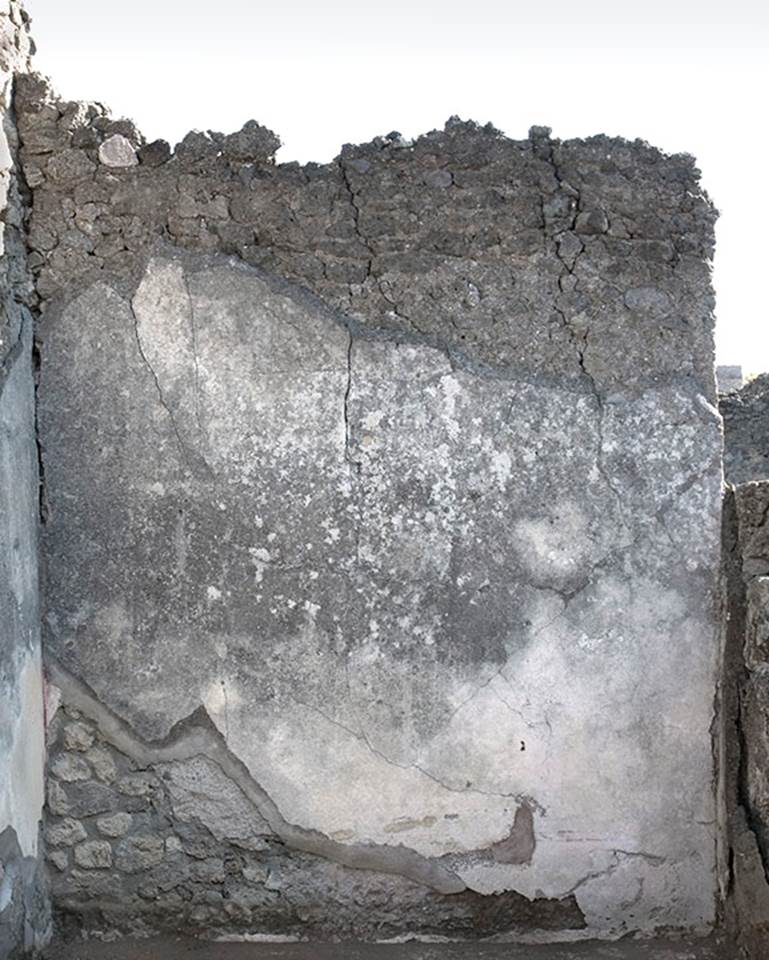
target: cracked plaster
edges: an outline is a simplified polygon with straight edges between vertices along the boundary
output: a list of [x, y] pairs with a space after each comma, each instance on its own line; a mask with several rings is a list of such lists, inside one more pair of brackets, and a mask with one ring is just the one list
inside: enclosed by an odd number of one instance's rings
[[[631, 397], [615, 391], [601, 407], [578, 383], [557, 389], [484, 375], [431, 345], [371, 336], [299, 292], [241, 264], [164, 250], [152, 256], [135, 293], [99, 282], [47, 316], [43, 330], [42, 433], [51, 516], [46, 528], [50, 595], [47, 624], [50, 650], [145, 738], [163, 737], [202, 704], [236, 756], [289, 822], [348, 851], [389, 849], [391, 823], [410, 821], [398, 847], [421, 864], [451, 863], [452, 882], [484, 894], [510, 888], [529, 897], [577, 897], [593, 934], [614, 935], [627, 928], [628, 904], [640, 929], [679, 925], [705, 929], [713, 916], [711, 697], [717, 650], [702, 655], [718, 530], [704, 536], [702, 518], [719, 514], [718, 419], [708, 403], [687, 389], [656, 388]], [[475, 855], [503, 844], [522, 803], [531, 809], [536, 848], [524, 866]], [[396, 872], [414, 877], [398, 854]]]

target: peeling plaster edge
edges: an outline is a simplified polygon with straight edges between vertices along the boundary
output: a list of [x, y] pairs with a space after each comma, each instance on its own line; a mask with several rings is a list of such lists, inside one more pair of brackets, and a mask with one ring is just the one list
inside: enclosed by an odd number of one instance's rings
[[150, 743], [139, 737], [126, 722], [101, 702], [87, 685], [48, 655], [45, 663], [49, 681], [61, 689], [64, 701], [88, 716], [112, 745], [137, 762], [145, 765], [187, 760], [203, 755], [216, 764], [241, 790], [274, 832], [288, 847], [338, 863], [345, 867], [397, 875], [429, 887], [442, 895], [458, 894], [469, 888], [455, 872], [407, 847], [378, 844], [342, 844], [317, 831], [297, 826], [286, 821], [274, 801], [252, 776], [243, 762], [234, 755], [202, 706], [187, 718], [176, 724], [166, 738]]

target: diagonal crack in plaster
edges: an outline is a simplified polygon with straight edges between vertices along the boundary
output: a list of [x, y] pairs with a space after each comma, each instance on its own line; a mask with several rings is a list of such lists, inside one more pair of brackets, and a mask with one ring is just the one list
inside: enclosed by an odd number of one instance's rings
[[461, 893], [467, 889], [466, 884], [453, 870], [407, 847], [381, 844], [344, 844], [333, 840], [319, 831], [301, 827], [286, 821], [274, 801], [253, 777], [245, 765], [230, 749], [202, 706], [186, 719], [176, 724], [169, 736], [160, 741], [148, 742], [137, 735], [126, 722], [100, 701], [89, 687], [49, 656], [46, 665], [50, 681], [62, 690], [64, 700], [90, 718], [110, 743], [138, 763], [145, 765], [187, 760], [203, 755], [214, 762], [238, 787], [275, 833], [288, 847], [333, 861], [349, 868], [398, 875], [431, 888], [443, 895]]
[[405, 771], [413, 770], [429, 779], [448, 792], [463, 794], [476, 794], [488, 797], [498, 797], [504, 799], [512, 799], [520, 803], [532, 803], [531, 798], [524, 794], [487, 791], [476, 788], [460, 788], [452, 786], [416, 762], [406, 763], [399, 762], [388, 756], [374, 746], [362, 728], [357, 731], [329, 715], [315, 705], [293, 698], [293, 702], [316, 713], [330, 724], [339, 728], [355, 739], [364, 744], [371, 753], [389, 765]]
[[193, 358], [195, 410], [195, 416], [202, 441], [208, 446], [208, 432], [203, 422], [201, 399], [200, 376], [198, 348], [197, 323], [196, 323], [194, 302], [190, 288], [188, 275], [186, 270], [181, 270], [181, 278], [188, 304], [188, 315], [190, 331], [190, 339]]
[[355, 474], [360, 476], [361, 470], [361, 463], [352, 456], [351, 448], [352, 442], [352, 427], [349, 408], [352, 388], [352, 362], [354, 339], [352, 331], [348, 329], [348, 342], [346, 356], [346, 378], [343, 399], [343, 415], [345, 434], [345, 459]]
[[635, 859], [641, 859], [656, 867], [662, 865], [667, 862], [667, 857], [642, 851], [628, 851], [620, 849], [612, 849], [611, 853], [613, 860], [606, 868], [588, 873], [578, 881], [561, 896], [567, 896], [575, 894], [582, 887], [596, 880], [607, 878], [614, 874], [626, 860]]
[[[132, 298], [126, 298], [126, 303], [131, 315], [135, 340], [139, 356], [153, 380], [160, 404], [167, 414], [182, 458], [190, 472], [194, 472], [196, 468], [203, 469], [211, 479], [214, 475], [214, 471], [206, 458], [195, 450], [193, 456], [183, 438], [173, 410], [164, 393], [158, 374], [150, 362], [144, 347], [139, 329], [139, 321]], [[193, 354], [193, 362], [195, 385], [195, 414], [202, 440], [207, 441], [207, 433], [203, 426], [201, 417], [198, 375], [197, 336], [191, 299], [186, 275], [183, 275], [183, 282], [189, 298], [189, 310], [190, 332]]]
[[158, 375], [149, 361], [144, 349], [139, 329], [139, 321], [134, 308], [133, 301], [129, 299], [126, 302], [130, 311], [133, 322], [133, 330], [138, 352], [141, 360], [150, 374], [154, 383], [160, 404], [167, 413], [182, 457], [191, 471], [192, 465], [187, 448], [181, 436], [175, 416], [165, 397]]

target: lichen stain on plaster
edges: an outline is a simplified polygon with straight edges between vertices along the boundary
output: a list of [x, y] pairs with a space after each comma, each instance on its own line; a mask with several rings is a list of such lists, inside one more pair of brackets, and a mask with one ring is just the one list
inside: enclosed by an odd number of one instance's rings
[[595, 555], [595, 541], [588, 518], [578, 504], [571, 500], [563, 499], [550, 504], [545, 515], [536, 517], [525, 517], [515, 522], [513, 529], [515, 537], [512, 546], [521, 561], [535, 576], [546, 580], [551, 577], [556, 584], [580, 571], [585, 562]]

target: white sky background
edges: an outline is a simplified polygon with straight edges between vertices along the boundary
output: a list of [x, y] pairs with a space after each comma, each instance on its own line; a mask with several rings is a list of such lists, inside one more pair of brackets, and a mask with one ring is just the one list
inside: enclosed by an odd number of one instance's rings
[[52, 76], [64, 98], [97, 100], [108, 105], [115, 116], [131, 116], [149, 139], [161, 137], [174, 144], [191, 128], [234, 131], [252, 117], [277, 132], [284, 143], [277, 160], [330, 161], [344, 142], [363, 142], [396, 129], [409, 138], [442, 125], [451, 114], [494, 124], [513, 138], [524, 138], [531, 124], [548, 125], [559, 138], [605, 133], [645, 139], [668, 152], [686, 151], [697, 156], [704, 184], [721, 212], [715, 270], [718, 363], [740, 363], [748, 374], [769, 370], [769, 339], [765, 278], [769, 270], [763, 225], [769, 223], [769, 193], [765, 169], [769, 161], [769, 4], [760, 0], [462, 0], [270, 0], [127, 0], [26, 0], [38, 48], [37, 69]]

